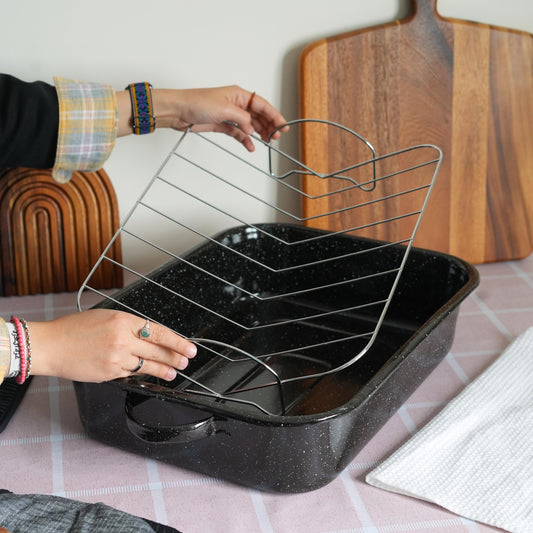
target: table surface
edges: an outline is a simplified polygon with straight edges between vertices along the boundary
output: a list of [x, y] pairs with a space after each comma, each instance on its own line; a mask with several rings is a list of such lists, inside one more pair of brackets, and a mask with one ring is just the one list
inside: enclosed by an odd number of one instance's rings
[[[351, 533], [368, 532], [391, 533], [408, 531], [429, 532], [490, 532], [499, 530], [464, 519], [432, 504], [377, 489], [365, 483], [365, 475], [432, 418], [469, 383], [489, 366], [513, 339], [533, 323], [533, 255], [524, 260], [480, 265], [481, 282], [479, 288], [462, 303], [452, 348], [448, 355], [353, 461], [331, 484], [313, 492], [291, 495], [268, 494], [237, 486], [103, 445], [88, 438], [80, 422], [73, 387], [69, 381], [53, 378], [35, 377], [14, 417], [0, 437], [1, 487], [19, 493], [33, 492], [58, 495], [89, 502], [102, 502], [128, 512], [171, 525], [185, 533], [256, 533]], [[51, 319], [75, 310], [75, 294], [49, 294], [36, 296], [0, 298], [0, 317], [15, 314], [30, 320]]]

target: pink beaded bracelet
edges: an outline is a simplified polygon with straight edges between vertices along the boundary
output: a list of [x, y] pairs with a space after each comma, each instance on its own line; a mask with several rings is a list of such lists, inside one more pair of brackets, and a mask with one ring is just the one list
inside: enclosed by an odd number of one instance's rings
[[20, 357], [20, 374], [15, 379], [18, 384], [23, 384], [27, 377], [27, 368], [26, 353], [24, 339], [24, 334], [21, 322], [17, 317], [13, 316], [10, 321], [14, 324], [17, 334], [18, 338], [18, 342]]

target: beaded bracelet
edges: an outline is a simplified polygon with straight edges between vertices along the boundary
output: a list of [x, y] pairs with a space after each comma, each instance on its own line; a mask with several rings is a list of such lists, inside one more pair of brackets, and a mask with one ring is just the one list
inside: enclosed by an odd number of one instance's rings
[[25, 345], [24, 338], [24, 334], [21, 322], [17, 317], [13, 316], [11, 320], [15, 327], [18, 339], [18, 344], [20, 356], [20, 374], [15, 379], [18, 384], [23, 384], [27, 377], [27, 365]]
[[9, 333], [10, 348], [10, 357], [9, 372], [6, 377], [11, 378], [20, 375], [20, 353], [18, 335], [16, 331], [15, 325], [10, 321], [5, 323]]
[[147, 82], [130, 83], [126, 88], [130, 94], [133, 118], [132, 123], [133, 133], [137, 135], [145, 134], [154, 132], [156, 125], [156, 120], [154, 114], [151, 90], [152, 86]]
[[20, 321], [22, 325], [25, 334], [26, 350], [26, 359], [27, 363], [26, 374], [26, 379], [28, 379], [31, 373], [31, 357], [32, 355], [29, 329], [26, 320], [21, 318]]

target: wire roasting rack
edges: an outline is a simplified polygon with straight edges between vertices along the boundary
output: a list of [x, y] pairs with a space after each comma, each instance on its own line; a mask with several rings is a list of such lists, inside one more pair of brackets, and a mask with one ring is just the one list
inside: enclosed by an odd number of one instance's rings
[[[182, 134], [146, 187], [79, 290], [78, 309], [94, 306], [126, 310], [169, 328], [198, 344], [198, 354], [171, 383], [145, 375], [133, 375], [125, 380], [201, 404], [285, 415], [295, 414], [311, 389], [321, 380], [362, 363], [383, 327], [388, 327], [386, 317], [443, 157], [438, 147], [426, 143], [380, 156], [371, 144], [353, 130], [331, 122], [305, 119], [289, 122], [291, 135], [326, 138], [331, 154], [329, 168], [313, 169], [288, 153], [289, 133], [277, 141], [264, 142], [254, 135], [255, 152], [248, 154], [233, 140], [217, 134], [201, 134], [190, 129]], [[123, 269], [127, 285], [111, 294], [90, 286], [94, 273], [112, 262]], [[120, 238], [125, 252], [123, 263], [117, 263], [106, 254], [116, 238]], [[131, 249], [140, 250], [130, 258], [126, 252]]]

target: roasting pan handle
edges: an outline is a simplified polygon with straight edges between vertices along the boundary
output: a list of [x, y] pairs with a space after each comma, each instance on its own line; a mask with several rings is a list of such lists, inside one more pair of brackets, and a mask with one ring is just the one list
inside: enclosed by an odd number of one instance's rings
[[132, 414], [132, 403], [126, 400], [125, 405], [126, 424], [130, 432], [139, 439], [146, 442], [163, 444], [190, 443], [213, 435], [219, 431], [217, 427], [217, 421], [213, 415], [206, 418], [192, 423], [169, 426], [155, 426], [140, 421]]

